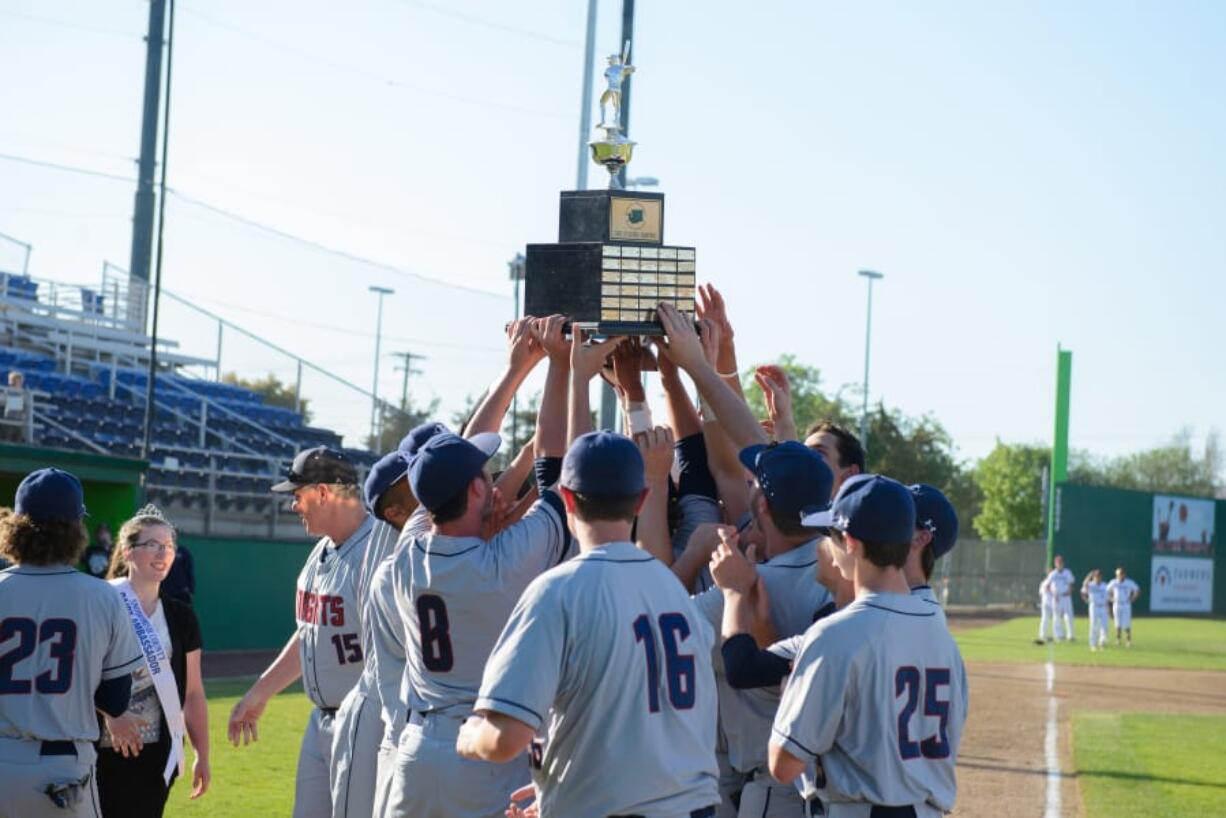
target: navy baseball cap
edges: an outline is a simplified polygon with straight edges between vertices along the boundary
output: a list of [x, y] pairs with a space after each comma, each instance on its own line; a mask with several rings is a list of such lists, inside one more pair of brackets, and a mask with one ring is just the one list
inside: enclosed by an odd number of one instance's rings
[[364, 484], [364, 498], [366, 506], [371, 513], [375, 512], [380, 497], [394, 484], [405, 477], [407, 472], [407, 464], [401, 455], [400, 451], [394, 451], [384, 456], [371, 467]]
[[285, 480], [271, 487], [270, 491], [282, 493], [291, 493], [303, 486], [315, 484], [358, 484], [358, 478], [355, 466], [343, 453], [325, 446], [318, 446], [301, 451], [295, 457]]
[[410, 431], [399, 443], [398, 451], [406, 461], [414, 455], [419, 448], [435, 435], [450, 432], [447, 426], [438, 422], [428, 422], [419, 425]]
[[625, 436], [608, 431], [596, 431], [581, 436], [572, 444], [563, 459], [559, 485], [579, 494], [597, 497], [626, 497], [639, 494], [646, 486], [644, 461], [636, 444]]
[[451, 500], [482, 472], [489, 459], [496, 453], [501, 441], [497, 435], [483, 436], [481, 440], [468, 440], [450, 432], [442, 432], [429, 438], [408, 461], [408, 479], [414, 495], [425, 508], [432, 511], [441, 507]]
[[13, 511], [18, 515], [26, 515], [36, 522], [72, 522], [81, 520], [87, 513], [84, 503], [82, 486], [77, 477], [68, 472], [53, 468], [45, 468], [28, 474], [17, 487]]
[[834, 477], [832, 471], [820, 455], [795, 440], [765, 445], [748, 446], [739, 453], [740, 462], [753, 473], [771, 508], [784, 517], [799, 520], [803, 514], [811, 513], [829, 506]]
[[898, 544], [911, 542], [916, 526], [916, 508], [911, 492], [899, 482], [883, 476], [870, 474], [854, 476], [845, 481], [828, 510], [804, 516], [802, 522], [805, 526], [837, 529], [863, 541], [876, 544]]
[[959, 525], [957, 514], [952, 504], [941, 491], [928, 484], [916, 484], [909, 487], [916, 509], [916, 527], [928, 529], [932, 533], [931, 547], [935, 558], [939, 558], [953, 549], [958, 537]]

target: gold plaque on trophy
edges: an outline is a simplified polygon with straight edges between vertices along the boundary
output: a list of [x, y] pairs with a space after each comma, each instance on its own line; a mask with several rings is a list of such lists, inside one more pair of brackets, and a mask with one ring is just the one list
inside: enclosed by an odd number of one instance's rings
[[609, 216], [609, 240], [620, 240], [658, 242], [662, 242], [662, 201], [658, 199], [623, 198], [619, 197], [610, 199]]

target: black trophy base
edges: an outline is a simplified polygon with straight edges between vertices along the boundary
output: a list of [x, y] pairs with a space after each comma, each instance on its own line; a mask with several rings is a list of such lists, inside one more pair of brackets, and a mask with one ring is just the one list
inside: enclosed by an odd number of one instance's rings
[[619, 190], [562, 191], [560, 204], [559, 241], [564, 243], [581, 242], [618, 242], [660, 246], [663, 242], [664, 214], [664, 194]]
[[600, 335], [659, 335], [664, 333], [656, 317], [660, 303], [669, 303], [692, 320], [695, 309], [695, 250], [690, 247], [648, 247], [619, 243], [582, 242], [553, 244], [530, 244], [527, 248], [525, 278], [525, 314], [539, 316], [562, 314], [581, 327], [592, 328]]

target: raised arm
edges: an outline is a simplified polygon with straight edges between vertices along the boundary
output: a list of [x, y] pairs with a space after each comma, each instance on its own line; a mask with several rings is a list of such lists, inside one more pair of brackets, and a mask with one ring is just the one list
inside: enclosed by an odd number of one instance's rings
[[567, 396], [570, 368], [570, 349], [563, 335], [564, 316], [554, 315], [547, 318], [535, 319], [532, 332], [548, 358], [548, 368], [543, 395], [537, 416], [535, 458], [562, 457], [567, 449], [567, 429], [566, 424]]
[[568, 427], [568, 446], [578, 438], [592, 430], [589, 389], [590, 381], [599, 371], [605, 360], [617, 345], [623, 341], [623, 337], [610, 338], [600, 343], [585, 344], [585, 333], [578, 327], [572, 325], [572, 334], [570, 354], [570, 378]]
[[661, 304], [658, 313], [666, 332], [667, 342], [664, 352], [677, 366], [688, 373], [705, 401], [712, 409], [734, 445], [740, 450], [751, 445], [768, 443], [765, 433], [740, 395], [715, 370], [707, 361], [699, 337], [690, 323], [672, 304]]
[[635, 435], [635, 440], [644, 459], [646, 476], [649, 493], [637, 519], [636, 536], [638, 547], [650, 553], [666, 566], [672, 565], [673, 556], [668, 527], [668, 479], [673, 460], [674, 442], [671, 430], [666, 427], [657, 427]]
[[510, 323], [507, 330], [508, 346], [508, 363], [492, 384], [463, 431], [464, 436], [470, 437], [479, 432], [498, 432], [516, 391], [531, 371], [544, 356], [544, 352], [533, 336], [531, 330], [533, 318], [527, 317]]
[[703, 431], [700, 417], [691, 397], [687, 392], [677, 367], [663, 353], [657, 356], [661, 385], [664, 391], [668, 423], [672, 428], [678, 441]]
[[774, 436], [777, 441], [800, 440], [794, 416], [788, 379], [786, 374], [781, 367], [774, 365], [763, 365], [755, 370], [755, 382], [762, 389], [770, 420], [774, 429]]

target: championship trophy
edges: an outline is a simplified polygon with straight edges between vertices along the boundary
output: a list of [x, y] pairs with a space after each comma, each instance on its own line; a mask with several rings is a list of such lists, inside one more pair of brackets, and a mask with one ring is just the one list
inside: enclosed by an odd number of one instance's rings
[[608, 88], [600, 96], [602, 138], [590, 142], [593, 161], [607, 168], [611, 178], [607, 190], [562, 191], [561, 195], [558, 243], [527, 245], [525, 272], [525, 314], [539, 316], [566, 314], [573, 324], [601, 335], [663, 335], [656, 311], [661, 302], [670, 303], [692, 320], [695, 308], [695, 248], [663, 245], [664, 194], [622, 190], [618, 174], [631, 160], [635, 143], [625, 137], [621, 123], [621, 98], [624, 79], [636, 69], [628, 64], [629, 42], [622, 54], [609, 56], [605, 76]]

